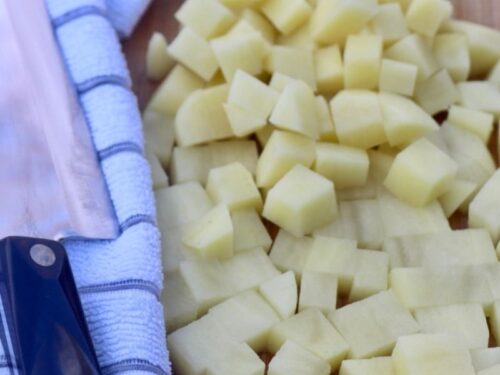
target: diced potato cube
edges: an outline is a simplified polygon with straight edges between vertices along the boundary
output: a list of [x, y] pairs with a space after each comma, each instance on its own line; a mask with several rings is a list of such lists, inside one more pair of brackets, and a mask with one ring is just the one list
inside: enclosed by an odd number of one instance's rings
[[264, 207], [263, 216], [267, 219], [298, 237], [311, 233], [316, 229], [334, 220], [337, 214], [337, 205], [334, 184], [330, 181], [318, 174], [313, 172], [301, 165], [295, 165], [269, 192]]
[[270, 73], [280, 73], [290, 77], [301, 80], [308, 84], [315, 92], [316, 88], [316, 84], [315, 65], [312, 51], [303, 47], [295, 47], [274, 45], [276, 46], [273, 46], [266, 62], [266, 70]]
[[474, 194], [477, 190], [477, 185], [476, 183], [464, 180], [456, 179], [452, 184], [449, 190], [440, 197], [439, 200], [444, 212], [448, 218], [452, 216], [459, 208], [461, 209], [466, 205], [468, 210], [468, 204], [472, 199]]
[[248, 7], [253, 7], [260, 4], [263, 0], [219, 0], [220, 2], [226, 6], [237, 10]]
[[146, 111], [143, 116], [144, 127], [143, 127], [146, 146], [157, 156], [162, 165], [167, 166], [169, 163], [175, 139], [174, 130], [174, 120], [172, 117], [163, 115], [152, 111]]
[[500, 373], [500, 365], [495, 365], [491, 367], [490, 368], [484, 369], [478, 372], [477, 371], [477, 375], [496, 375]]
[[497, 85], [497, 87], [500, 87], [500, 59], [495, 66], [492, 69], [488, 75], [488, 81], [493, 83]]
[[283, 34], [278, 37], [275, 44], [286, 46], [295, 47], [299, 47], [313, 51], [318, 47], [312, 39], [310, 23], [310, 17], [306, 22], [289, 34]]
[[471, 355], [472, 361], [473, 366], [477, 373], [478, 372], [490, 368], [496, 365], [500, 364], [500, 347], [493, 347], [495, 348], [477, 349], [470, 351]]
[[379, 0], [379, 4], [382, 4], [395, 3], [399, 4], [404, 13], [405, 12], [406, 12], [411, 1], [412, 0]]
[[389, 257], [384, 253], [378, 251], [364, 250], [360, 250], [356, 252], [357, 269], [349, 295], [349, 301], [351, 302], [361, 300], [385, 290], [387, 290], [388, 286]]
[[372, 199], [376, 198], [381, 183], [377, 180], [373, 174], [369, 172], [367, 182], [365, 185], [358, 187], [343, 189], [339, 189], [337, 192], [339, 201], [345, 201], [365, 199]]
[[213, 51], [208, 42], [189, 28], [186, 27], [181, 30], [177, 36], [172, 42], [168, 48], [169, 54], [194, 72], [205, 81], [209, 81], [215, 74], [219, 67]]
[[314, 52], [315, 69], [318, 92], [323, 95], [334, 94], [344, 88], [344, 68], [340, 48], [336, 45], [326, 47], [319, 49]]
[[270, 123], [279, 128], [296, 132], [307, 136], [313, 139], [319, 138], [320, 130], [318, 125], [320, 120], [318, 111], [318, 107], [312, 90], [307, 84], [302, 81], [297, 80], [287, 85], [281, 94], [273, 110], [269, 119]]
[[495, 244], [500, 240], [500, 170], [497, 170], [493, 176], [484, 185], [470, 204], [469, 209], [469, 226], [477, 228], [486, 228]]
[[231, 214], [234, 232], [234, 252], [240, 252], [247, 251], [256, 247], [261, 247], [267, 251], [271, 248], [272, 241], [265, 227], [256, 211], [253, 209], [234, 210]]
[[281, 319], [286, 319], [295, 314], [297, 308], [298, 292], [297, 283], [293, 271], [289, 271], [265, 282], [259, 286], [259, 292], [278, 314]]
[[231, 82], [237, 70], [242, 70], [252, 75], [258, 75], [263, 71], [265, 59], [269, 53], [269, 44], [258, 31], [247, 33], [240, 33], [227, 35], [211, 40], [210, 44], [217, 61], [227, 82]]
[[398, 340], [392, 356], [395, 370], [397, 374], [406, 375], [420, 374], [433, 375], [451, 374], [458, 375], [474, 375], [475, 372], [472, 366], [470, 355], [466, 347], [452, 335], [442, 334], [419, 334], [417, 335], [402, 337]]
[[173, 68], [168, 76], [160, 85], [152, 97], [147, 107], [147, 111], [151, 110], [167, 116], [175, 115], [177, 111], [186, 98], [193, 92], [203, 88], [204, 84], [203, 80], [182, 65], [178, 64]]
[[414, 143], [397, 155], [384, 184], [392, 193], [402, 200], [418, 207], [422, 207], [428, 204], [446, 192], [450, 187], [457, 173], [458, 167], [456, 163], [448, 156], [426, 139], [422, 138]]
[[335, 127], [333, 121], [333, 117], [331, 113], [330, 108], [328, 103], [324, 97], [320, 95], [316, 97], [317, 108], [320, 119], [320, 140], [330, 142], [337, 142], [337, 137]]
[[[246, 343], [254, 350], [258, 352], [264, 350], [267, 344], [268, 336], [272, 327], [280, 321], [279, 317], [268, 303], [255, 291], [247, 291], [229, 299], [211, 308], [208, 312], [237, 342], [242, 342]], [[240, 318], [245, 317], [243, 321]]]
[[222, 355], [210, 362], [207, 366], [206, 375], [265, 375], [265, 364], [253, 350], [247, 344], [237, 344], [225, 349]]
[[233, 134], [230, 124], [224, 111], [223, 104], [227, 99], [229, 88], [226, 84], [197, 91], [191, 94], [182, 104], [177, 113], [175, 120], [175, 131], [177, 144], [181, 146], [190, 146], [231, 137]]
[[209, 173], [206, 188], [207, 192], [214, 202], [226, 204], [233, 211], [238, 209], [253, 208], [259, 211], [262, 209], [262, 198], [255, 184], [252, 176], [242, 164], [238, 163], [232, 163], [225, 166], [212, 169]]
[[370, 165], [369, 178], [370, 176], [377, 182], [383, 182], [385, 179], [394, 161], [395, 156], [390, 155], [383, 152], [379, 149], [380, 150], [369, 150], [368, 153], [370, 161]]
[[312, 12], [312, 9], [306, 0], [266, 0], [260, 8], [261, 12], [266, 16], [281, 33], [285, 34], [289, 34], [303, 24], [308, 19]]
[[175, 14], [175, 18], [184, 26], [190, 28], [206, 40], [216, 37], [226, 32], [236, 20], [236, 18], [232, 12], [217, 0], [186, 0]]
[[300, 164], [310, 168], [316, 157], [315, 145], [313, 141], [301, 135], [275, 130], [270, 137], [258, 161], [256, 174], [257, 186], [269, 188], [273, 186], [289, 171], [296, 165]]
[[301, 283], [299, 303], [299, 311], [303, 311], [307, 309], [316, 309], [325, 314], [336, 310], [337, 298], [337, 288], [338, 286], [337, 277], [329, 273], [311, 272], [304, 272], [301, 279]]
[[266, 146], [271, 136], [275, 129], [275, 127], [269, 124], [267, 124], [267, 125], [260, 129], [255, 132], [255, 135], [260, 146], [263, 148]]
[[488, 112], [494, 115], [498, 118], [500, 115], [500, 90], [496, 85], [490, 82], [480, 81], [472, 81], [470, 82], [461, 82], [457, 86], [461, 96], [461, 104], [467, 108], [480, 111]]
[[275, 72], [272, 76], [269, 86], [280, 93], [282, 93], [285, 87], [290, 83], [294, 82], [296, 78], [293, 78], [279, 72]]
[[318, 43], [327, 45], [335, 43], [343, 45], [346, 39], [350, 34], [354, 34], [362, 30], [370, 20], [376, 14], [378, 9], [376, 0], [335, 1], [330, 1], [320, 0], [313, 14], [312, 23], [312, 33], [314, 40]]
[[415, 97], [418, 104], [426, 111], [430, 114], [434, 115], [442, 111], [446, 111], [453, 104], [459, 100], [459, 93], [447, 70], [442, 70], [426, 80], [419, 83], [416, 90]]
[[287, 340], [278, 351], [269, 364], [268, 375], [326, 375], [330, 374], [330, 364], [320, 357], [305, 349], [301, 346], [292, 341]]
[[396, 3], [380, 4], [378, 12], [372, 20], [371, 22], [371, 26], [375, 33], [382, 36], [385, 45], [394, 43], [408, 35], [409, 33], [406, 23], [406, 20], [401, 8], [400, 4]]
[[420, 81], [427, 79], [439, 69], [439, 66], [434, 57], [430, 48], [422, 36], [415, 34], [410, 34], [397, 42], [386, 50], [383, 57], [390, 59], [415, 65], [419, 68], [418, 79]]
[[432, 37], [436, 34], [442, 23], [448, 17], [448, 10], [443, 0], [412, 0], [406, 14], [407, 23], [410, 29], [425, 36]]
[[156, 80], [162, 80], [175, 63], [168, 53], [167, 48], [168, 46], [165, 38], [160, 32], [154, 32], [149, 41], [146, 56], [146, 72], [149, 79]]
[[384, 59], [382, 61], [380, 73], [380, 90], [408, 96], [413, 96], [418, 72], [418, 67], [414, 65], [392, 60]]
[[341, 92], [334, 97], [330, 103], [336, 129], [337, 135], [341, 144], [366, 149], [376, 146], [385, 142], [386, 138], [378, 96], [375, 92], [360, 90], [341, 91]]
[[146, 148], [145, 155], [151, 170], [152, 181], [153, 185], [153, 190], [157, 190], [159, 189], [168, 187], [169, 183], [168, 182], [168, 178], [157, 156], [150, 150]]
[[328, 315], [328, 319], [346, 340], [350, 348], [348, 358], [360, 359], [386, 355], [390, 355], [399, 337], [413, 334], [419, 332], [420, 328], [412, 316], [398, 301], [392, 291], [385, 291], [365, 299], [343, 307]]
[[[245, 20], [257, 30], [268, 42], [272, 43], [275, 41], [277, 32], [273, 25], [261, 14], [252, 8], [248, 8], [243, 10], [240, 16], [241, 20]], [[262, 0], [252, 0], [255, 2], [262, 2]], [[232, 0], [235, 1], [242, 1], [240, 0]]]
[[337, 370], [340, 366], [341, 361], [346, 357], [349, 347], [343, 338], [324, 316], [319, 310], [309, 309], [287, 319], [275, 325], [271, 331], [268, 344], [268, 348], [271, 353], [277, 353], [287, 340], [291, 340], [329, 363], [333, 371]]
[[449, 74], [455, 82], [466, 81], [469, 75], [471, 63], [468, 48], [467, 38], [461, 34], [448, 33], [436, 35], [433, 46], [433, 53], [440, 66], [448, 70]]
[[346, 89], [374, 89], [378, 88], [383, 45], [382, 37], [375, 35], [352, 35], [347, 38], [346, 46], [344, 52], [344, 85]]
[[369, 165], [369, 159], [366, 151], [351, 147], [329, 143], [316, 143], [316, 160], [314, 164], [314, 171], [334, 182], [336, 188], [340, 189], [350, 187], [362, 186], [366, 183], [368, 175]]
[[339, 375], [396, 375], [393, 366], [391, 357], [378, 357], [378, 358], [355, 360], [347, 360], [343, 361], [340, 370]]
[[489, 340], [489, 331], [485, 315], [481, 304], [467, 304], [463, 305], [453, 305], [420, 309], [415, 310], [415, 318], [420, 326], [423, 333], [446, 333], [456, 335], [458, 339], [470, 349], [487, 348]]
[[452, 106], [449, 111], [448, 117], [447, 121], [451, 124], [472, 132], [481, 138], [485, 144], [487, 144], [493, 131], [494, 116], [492, 114], [472, 109], [470, 109], [458, 106]]
[[291, 270], [295, 273], [296, 278], [300, 280], [305, 264], [310, 252], [313, 239], [309, 237], [297, 238], [281, 229], [275, 239], [269, 256], [274, 265], [280, 270], [284, 272]]

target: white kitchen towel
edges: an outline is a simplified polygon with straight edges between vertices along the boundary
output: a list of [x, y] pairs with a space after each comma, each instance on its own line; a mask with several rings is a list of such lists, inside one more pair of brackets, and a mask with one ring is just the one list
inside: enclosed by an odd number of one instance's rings
[[[130, 91], [131, 81], [117, 35], [127, 35], [145, 8], [146, 1], [119, 0], [45, 0], [62, 54], [89, 126], [120, 226], [121, 235], [114, 241], [69, 240], [65, 242], [99, 361], [104, 374], [150, 374], [167, 375], [171, 374], [166, 345], [162, 306], [160, 302], [162, 275], [159, 231], [156, 226], [155, 209], [149, 168], [143, 154], [143, 140], [141, 120], [134, 94]], [[114, 20], [117, 30], [111, 25], [110, 19]]]

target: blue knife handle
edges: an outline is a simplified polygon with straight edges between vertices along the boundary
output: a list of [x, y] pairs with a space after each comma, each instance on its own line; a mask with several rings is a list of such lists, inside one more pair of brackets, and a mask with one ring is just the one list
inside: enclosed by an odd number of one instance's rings
[[0, 343], [8, 354], [7, 359], [24, 375], [88, 375], [101, 374], [70, 266], [64, 247], [58, 242], [48, 240], [22, 237], [9, 237], [0, 241], [0, 293], [3, 309], [0, 313], [3, 315], [0, 330]]

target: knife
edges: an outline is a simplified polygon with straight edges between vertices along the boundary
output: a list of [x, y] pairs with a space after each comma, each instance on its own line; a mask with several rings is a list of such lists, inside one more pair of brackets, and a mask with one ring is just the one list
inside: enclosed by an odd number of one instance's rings
[[99, 366], [62, 240], [69, 238], [113, 239], [118, 235], [118, 227], [89, 131], [58, 50], [43, 0], [2, 0], [0, 5], [0, 239], [0, 332], [0, 346], [3, 350], [3, 363], [14, 374], [100, 374]]

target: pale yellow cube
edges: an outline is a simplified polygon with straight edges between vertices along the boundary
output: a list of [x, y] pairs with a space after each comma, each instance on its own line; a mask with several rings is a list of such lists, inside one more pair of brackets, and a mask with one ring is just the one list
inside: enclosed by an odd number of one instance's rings
[[434, 115], [442, 111], [448, 110], [450, 106], [456, 103], [459, 99], [459, 93], [447, 70], [444, 69], [418, 84], [416, 89], [415, 96], [416, 102], [426, 111], [430, 114]]
[[432, 53], [431, 49], [422, 36], [415, 34], [411, 34], [401, 39], [386, 50], [384, 54], [385, 58], [416, 65], [419, 69], [418, 76], [418, 80], [421, 81], [426, 79], [439, 70], [439, 66]]
[[146, 56], [146, 73], [148, 77], [153, 80], [162, 80], [165, 76], [175, 63], [167, 51], [168, 44], [163, 34], [154, 31], [149, 41]]
[[220, 204], [204, 215], [201, 219], [190, 226], [183, 238], [183, 242], [188, 248], [193, 249], [196, 254], [205, 257], [220, 258], [218, 259], [229, 258], [234, 254], [233, 231], [233, 226], [229, 210], [226, 205]]
[[334, 97], [330, 103], [336, 129], [337, 136], [341, 144], [366, 149], [382, 144], [386, 141], [386, 137], [384, 129], [384, 123], [379, 102], [378, 95], [374, 92], [362, 90], [347, 90], [341, 92]]
[[207, 192], [211, 198], [216, 203], [224, 203], [233, 211], [239, 209], [253, 208], [259, 211], [262, 209], [262, 198], [249, 171], [241, 164], [236, 162], [220, 167], [212, 169], [209, 173], [206, 188]]
[[175, 14], [175, 18], [185, 27], [189, 27], [203, 38], [208, 40], [223, 34], [235, 23], [236, 19], [235, 15], [219, 1], [215, 0], [186, 0]]
[[399, 3], [389, 3], [387, 4], [381, 4], [377, 13], [371, 22], [371, 27], [376, 34], [382, 36], [385, 45], [391, 44], [408, 35], [409, 33], [406, 23], [405, 17]]
[[167, 116], [151, 111], [146, 111], [143, 115], [143, 121], [144, 125], [143, 127], [146, 146], [157, 156], [161, 164], [165, 166], [169, 164], [172, 151], [175, 139], [174, 120], [171, 116]]
[[436, 35], [433, 46], [433, 53], [440, 66], [447, 69], [452, 79], [456, 82], [466, 81], [470, 72], [471, 64], [467, 39], [463, 34], [447, 33]]
[[464, 180], [456, 179], [452, 184], [449, 190], [440, 197], [439, 201], [447, 217], [451, 217], [458, 209], [463, 207], [464, 205], [468, 206], [468, 202], [472, 199], [474, 194], [477, 190], [478, 187], [476, 183], [469, 181]]
[[232, 9], [239, 10], [243, 8], [250, 7], [254, 7], [259, 5], [264, 0], [220, 0], [220, 2], [226, 6], [231, 8]]
[[469, 205], [469, 226], [476, 228], [486, 228], [495, 244], [500, 240], [500, 196], [499, 192], [500, 186], [500, 169], [499, 168], [481, 189]]
[[[277, 31], [269, 20], [256, 10], [251, 8], [247, 8], [241, 12], [240, 19], [246, 21], [255, 28], [255, 30], [259, 31], [262, 35], [268, 42], [272, 43], [276, 40]], [[262, 2], [262, 0], [250, 0], [256, 2]]]
[[472, 132], [481, 138], [485, 144], [487, 144], [493, 131], [494, 117], [492, 114], [480, 111], [457, 106], [452, 106], [449, 111], [447, 121], [451, 124]]
[[500, 89], [493, 83], [485, 81], [471, 81], [467, 82], [462, 82], [457, 85], [460, 95], [460, 101], [461, 105], [467, 108], [480, 111], [491, 113], [497, 118], [500, 116]]
[[344, 52], [344, 85], [346, 89], [377, 89], [379, 84], [380, 68], [383, 45], [383, 41], [381, 37], [377, 35], [352, 35], [347, 38], [346, 46]]
[[177, 113], [175, 120], [176, 143], [181, 146], [190, 146], [227, 138], [233, 136], [233, 132], [226, 115], [222, 104], [227, 101], [229, 89], [228, 85], [221, 85], [197, 91], [191, 94], [182, 104]]
[[426, 139], [422, 138], [414, 143], [397, 155], [395, 160], [384, 183], [389, 190], [400, 199], [417, 207], [422, 207], [428, 204], [446, 192], [450, 187], [457, 173], [458, 169], [456, 162]]
[[367, 180], [369, 167], [369, 159], [366, 151], [352, 147], [327, 143], [316, 143], [316, 160], [313, 169], [318, 173], [334, 182], [336, 188], [339, 189], [351, 187], [361, 186], [365, 184]]
[[345, 340], [323, 315], [319, 310], [310, 309], [304, 311], [281, 322], [274, 326], [269, 337], [268, 348], [271, 353], [277, 353], [286, 341], [291, 340], [326, 361], [331, 367], [331, 371], [336, 371], [340, 366], [341, 361], [346, 357], [349, 347]]
[[298, 311], [303, 311], [307, 309], [317, 309], [325, 315], [336, 310], [338, 281], [336, 276], [328, 273], [312, 272], [309, 271], [302, 274], [300, 292]]
[[477, 375], [496, 375], [500, 373], [500, 365], [494, 365], [494, 366], [484, 369], [478, 372], [477, 371]]
[[448, 17], [448, 7], [444, 4], [445, 0], [412, 0], [406, 14], [407, 23], [409, 28], [414, 31], [425, 36], [432, 37], [436, 34], [443, 21]]
[[414, 65], [393, 60], [383, 59], [382, 62], [380, 72], [380, 91], [383, 91], [413, 97], [418, 73], [418, 67]]
[[379, 293], [388, 289], [388, 281], [389, 257], [385, 254], [379, 251], [365, 250], [358, 250], [356, 253], [356, 260], [357, 268], [356, 272], [349, 295], [349, 302], [360, 301]]
[[312, 39], [310, 23], [310, 18], [298, 28], [289, 34], [281, 34], [276, 40], [276, 44], [286, 46], [295, 47], [299, 47], [307, 49], [313, 51], [318, 47]]
[[272, 244], [272, 240], [259, 215], [254, 209], [234, 210], [231, 214], [234, 232], [234, 253], [247, 251], [255, 248], [260, 247], [267, 251], [269, 250]]
[[389, 357], [378, 357], [378, 358], [355, 360], [347, 360], [343, 361], [340, 370], [339, 375], [396, 375], [392, 362], [392, 359]]
[[312, 8], [308, 2], [304, 0], [266, 0], [260, 8], [261, 12], [266, 16], [281, 33], [286, 35], [289, 34], [303, 24], [310, 16], [312, 12]]
[[267, 219], [298, 237], [311, 233], [316, 229], [334, 220], [337, 214], [337, 205], [335, 191], [333, 183], [320, 175], [311, 171], [302, 165], [295, 165], [269, 192], [264, 207], [263, 216]]
[[493, 67], [488, 76], [488, 81], [493, 83], [500, 87], [500, 59], [499, 62]]
[[404, 12], [406, 12], [411, 1], [412, 0], [379, 0], [379, 4], [383, 5], [381, 4], [395, 3], [399, 5], [403, 11]]
[[168, 53], [177, 60], [193, 71], [205, 81], [210, 81], [217, 71], [219, 67], [216, 57], [209, 43], [188, 27], [184, 27], [172, 42], [168, 48]]
[[297, 134], [275, 130], [270, 137], [262, 153], [259, 158], [257, 165], [256, 179], [258, 187], [263, 187], [270, 188], [286, 174], [291, 169], [298, 164], [304, 165], [306, 167], [310, 167], [316, 158], [315, 143], [308, 138]]
[[217, 358], [208, 363], [205, 375], [265, 375], [265, 364], [259, 356], [246, 344], [237, 344], [235, 345], [231, 345], [224, 350]]
[[472, 366], [470, 354], [466, 347], [458, 340], [454, 336], [445, 334], [420, 334], [411, 336], [401, 337], [398, 341], [392, 355], [395, 370], [398, 375], [418, 375], [422, 374], [431, 375], [442, 375], [446, 374], [463, 375], [474, 375], [475, 372]]
[[480, 349], [472, 350], [470, 351], [473, 365], [477, 373], [481, 371], [492, 367], [500, 364], [500, 347], [494, 347], [492, 348]]
[[335, 43], [343, 45], [347, 37], [362, 30], [377, 12], [378, 9], [376, 0], [331, 1], [324, 0], [320, 0], [313, 14], [312, 21], [312, 33], [314, 40], [318, 43], [327, 45]]
[[285, 87], [290, 83], [294, 82], [295, 80], [296, 79], [289, 76], [279, 72], [274, 72], [269, 83], [269, 86], [280, 93], [282, 93]]
[[333, 122], [333, 117], [331, 113], [329, 105], [326, 99], [321, 94], [320, 96], [316, 96], [316, 100], [318, 112], [320, 120], [320, 140], [328, 142], [334, 142], [338, 141], [334, 123]]
[[493, 303], [493, 306], [492, 313], [490, 317], [491, 332], [494, 339], [498, 342], [500, 341], [500, 302], [498, 301], [497, 301]]
[[284, 272], [289, 271], [293, 271], [297, 279], [300, 280], [307, 258], [310, 252], [313, 239], [309, 237], [298, 238], [283, 230], [279, 230], [274, 242], [269, 256], [273, 264], [280, 270]]
[[399, 302], [391, 291], [384, 291], [368, 298], [343, 307], [329, 314], [328, 319], [346, 340], [350, 348], [348, 358], [360, 359], [378, 356], [390, 355], [399, 337], [413, 334], [420, 331], [420, 327], [410, 313]]
[[258, 142], [262, 149], [265, 147], [272, 134], [275, 130], [275, 127], [267, 123], [264, 127], [256, 131], [255, 134], [256, 137]]
[[263, 283], [259, 287], [259, 292], [264, 298], [273, 308], [277, 312], [281, 319], [286, 319], [294, 315], [297, 309], [298, 293], [298, 289], [296, 279], [293, 271], [289, 271], [278, 276]]
[[341, 52], [338, 45], [331, 46], [319, 49], [314, 52], [315, 69], [318, 92], [323, 95], [334, 94], [344, 88], [344, 69]]
[[265, 59], [269, 53], [269, 44], [257, 30], [256, 32], [230, 34], [211, 40], [210, 45], [213, 51], [216, 60], [221, 69], [223, 75], [227, 82], [231, 82], [237, 70], [242, 70], [252, 75], [257, 75], [263, 72]]
[[151, 172], [152, 184], [153, 190], [157, 190], [163, 188], [168, 187], [169, 183], [168, 177], [160, 162], [158, 158], [154, 153], [154, 152], [146, 148], [145, 153], [146, 161], [147, 159]]
[[273, 358], [269, 364], [268, 375], [326, 375], [330, 374], [330, 364], [320, 357], [305, 349], [300, 345], [293, 341], [287, 340]]
[[278, 99], [269, 119], [269, 122], [279, 128], [295, 132], [309, 137], [313, 139], [318, 139], [321, 131], [319, 126], [320, 118], [316, 101], [313, 91], [307, 84], [302, 81], [296, 80], [285, 87]]
[[313, 52], [309, 49], [302, 47], [280, 46], [275, 44], [272, 48], [266, 62], [266, 70], [270, 73], [280, 73], [293, 78], [301, 80], [308, 84], [315, 92], [316, 89], [316, 84], [315, 65], [313, 56]]

